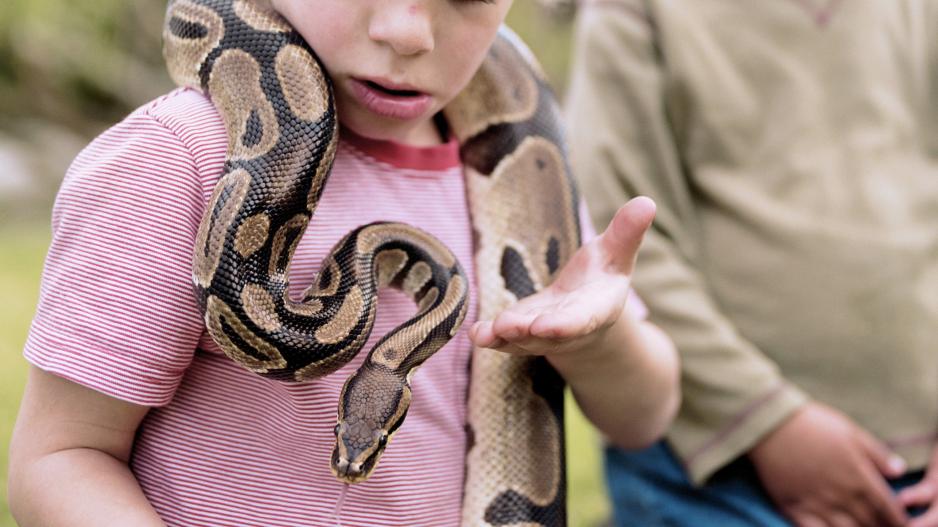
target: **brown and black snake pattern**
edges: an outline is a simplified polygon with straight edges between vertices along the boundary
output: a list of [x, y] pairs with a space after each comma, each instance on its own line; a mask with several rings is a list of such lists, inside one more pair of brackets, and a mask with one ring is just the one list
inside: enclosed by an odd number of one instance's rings
[[[225, 167], [204, 215], [194, 248], [193, 279], [209, 333], [229, 357], [256, 373], [284, 381], [301, 381], [329, 374], [348, 362], [363, 346], [374, 324], [377, 288], [391, 285], [409, 294], [417, 305], [417, 315], [381, 339], [360, 368], [346, 383], [339, 402], [332, 470], [341, 481], [354, 483], [370, 476], [393, 433], [403, 422], [411, 397], [409, 381], [416, 368], [454, 336], [466, 314], [469, 282], [451, 251], [425, 232], [399, 223], [374, 223], [357, 228], [336, 245], [300, 302], [287, 297], [287, 271], [298, 241], [308, 227], [331, 167], [337, 141], [337, 119], [330, 82], [310, 47], [265, 0], [170, 0], [164, 31], [164, 51], [169, 71], [177, 84], [205, 89], [222, 116], [230, 139]], [[443, 112], [461, 144], [476, 245], [481, 319], [490, 319], [514, 302], [546, 286], [579, 245], [578, 198], [567, 165], [557, 105], [529, 51], [509, 30], [502, 30], [475, 78]], [[543, 359], [510, 356], [492, 350], [476, 349], [473, 355], [468, 405], [470, 437], [462, 524], [466, 526], [558, 526], [566, 524], [563, 431], [563, 381]]]

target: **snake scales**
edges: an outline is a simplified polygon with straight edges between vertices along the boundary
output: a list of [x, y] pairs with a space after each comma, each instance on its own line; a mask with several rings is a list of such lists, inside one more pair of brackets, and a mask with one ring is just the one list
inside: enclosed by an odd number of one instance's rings
[[[332, 470], [339, 479], [353, 484], [370, 476], [391, 436], [403, 421], [411, 396], [409, 380], [416, 368], [455, 334], [466, 313], [468, 281], [458, 262], [446, 247], [426, 233], [401, 223], [374, 223], [357, 228], [337, 244], [300, 302], [287, 298], [287, 272], [295, 247], [309, 224], [331, 168], [337, 142], [337, 119], [330, 83], [309, 45], [263, 0], [170, 0], [164, 30], [164, 52], [170, 73], [177, 84], [204, 89], [221, 113], [230, 139], [225, 167], [204, 215], [194, 249], [193, 277], [209, 333], [229, 357], [256, 373], [281, 380], [300, 381], [329, 374], [348, 362], [363, 346], [373, 325], [378, 287], [394, 286], [409, 294], [418, 305], [418, 314], [379, 341], [359, 370], [346, 382], [339, 405]], [[543, 76], [528, 51], [511, 32], [503, 28], [473, 80], [443, 112], [461, 146], [476, 244], [481, 319], [490, 319], [518, 300], [544, 287], [580, 244], [576, 192], [568, 173], [557, 106]], [[463, 513], [463, 526], [553, 526], [566, 524], [563, 440], [563, 380], [541, 359], [512, 356], [479, 348], [473, 352], [468, 408], [470, 436]]]

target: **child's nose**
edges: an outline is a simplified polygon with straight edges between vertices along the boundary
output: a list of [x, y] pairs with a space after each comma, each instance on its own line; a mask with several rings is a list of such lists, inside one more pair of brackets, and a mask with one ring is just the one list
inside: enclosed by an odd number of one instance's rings
[[430, 13], [426, 5], [422, 2], [411, 0], [405, 0], [399, 1], [393, 0], [378, 3], [379, 7], [374, 10], [368, 29], [369, 37], [374, 41], [389, 45], [397, 54], [406, 56], [422, 54], [433, 50], [434, 46], [433, 26]]

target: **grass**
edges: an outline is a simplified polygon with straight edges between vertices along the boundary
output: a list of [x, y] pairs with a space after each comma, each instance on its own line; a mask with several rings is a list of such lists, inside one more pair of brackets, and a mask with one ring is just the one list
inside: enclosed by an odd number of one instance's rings
[[[0, 226], [0, 291], [4, 291], [4, 300], [0, 304], [0, 476], [0, 527], [14, 527], [15, 523], [9, 513], [6, 500], [7, 455], [9, 440], [23, 388], [27, 366], [22, 357], [21, 352], [35, 307], [43, 258], [49, 239], [48, 225]], [[598, 441], [592, 428], [578, 411], [572, 401], [568, 399], [568, 463], [570, 522], [571, 527], [595, 527], [602, 524], [608, 514], [609, 508], [600, 480]]]
[[610, 507], [602, 480], [601, 457], [599, 449], [599, 440], [593, 427], [579, 411], [569, 393], [566, 402], [567, 428], [566, 432], [567, 446], [569, 526], [574, 527], [597, 527], [605, 525], [610, 513]]

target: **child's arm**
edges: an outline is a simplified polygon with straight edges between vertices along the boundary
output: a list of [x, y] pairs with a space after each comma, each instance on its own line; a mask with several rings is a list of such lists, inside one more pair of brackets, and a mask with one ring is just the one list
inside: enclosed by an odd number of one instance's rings
[[147, 411], [147, 407], [120, 401], [32, 366], [11, 444], [8, 487], [10, 508], [19, 526], [89, 526], [130, 525], [143, 527], [164, 525], [144, 496], [127, 463], [137, 427]]
[[636, 198], [621, 208], [605, 232], [578, 250], [549, 287], [504, 311], [493, 321], [479, 321], [470, 333], [474, 344], [510, 353], [545, 356], [567, 381], [586, 416], [617, 445], [633, 448], [649, 444], [665, 432], [677, 410], [679, 399], [679, 370], [676, 352], [668, 337], [649, 322], [642, 321], [625, 307], [636, 252], [654, 216], [655, 204], [646, 198]]

